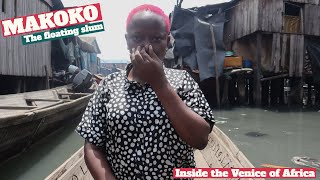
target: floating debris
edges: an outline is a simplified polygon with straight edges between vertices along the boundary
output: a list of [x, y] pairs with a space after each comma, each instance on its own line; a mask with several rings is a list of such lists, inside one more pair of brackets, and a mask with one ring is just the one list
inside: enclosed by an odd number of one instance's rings
[[290, 167], [281, 166], [269, 164], [262, 164], [259, 166], [263, 167], [272, 168], [288, 168]]
[[223, 124], [227, 123], [227, 121], [215, 121], [215, 124]]
[[225, 120], [228, 120], [230, 118], [222, 117], [217, 117], [217, 118]]
[[239, 130], [239, 128], [234, 128], [234, 130]]
[[245, 116], [248, 114], [241, 114], [239, 115]]
[[320, 169], [320, 161], [317, 159], [305, 156], [295, 156], [290, 160], [294, 163], [302, 166], [306, 166], [315, 168]]
[[288, 131], [281, 131], [287, 135], [291, 135], [295, 133]]
[[257, 132], [249, 132], [244, 135], [246, 135], [252, 137], [260, 137], [268, 135], [263, 133]]

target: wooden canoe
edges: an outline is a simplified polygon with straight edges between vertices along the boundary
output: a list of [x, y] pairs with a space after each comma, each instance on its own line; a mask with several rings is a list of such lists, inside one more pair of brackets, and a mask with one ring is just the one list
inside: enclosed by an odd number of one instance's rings
[[[251, 163], [246, 157], [237, 147], [218, 127], [214, 127], [212, 132], [209, 136], [209, 142], [207, 146], [204, 150], [195, 150], [195, 156], [197, 167], [206, 168], [223, 168], [221, 167], [230, 168], [232, 167], [237, 168], [252, 168], [254, 167]], [[46, 178], [45, 180], [68, 180], [72, 179], [91, 180], [93, 179], [85, 164], [84, 160], [83, 147], [82, 147], [71, 157], [66, 161]]]
[[0, 95], [0, 162], [3, 162], [13, 156], [22, 152], [32, 144], [41, 138], [46, 136], [58, 128], [63, 126], [66, 122], [75, 119], [75, 117], [81, 116], [92, 94], [86, 93], [72, 93], [67, 86], [51, 89], [17, 94], [5, 95]]

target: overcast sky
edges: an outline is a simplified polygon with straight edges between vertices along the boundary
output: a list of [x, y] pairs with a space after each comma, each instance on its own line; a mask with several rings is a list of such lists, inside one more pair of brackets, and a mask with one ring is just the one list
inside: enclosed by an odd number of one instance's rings
[[[104, 22], [105, 31], [104, 32], [89, 34], [84, 36], [96, 36], [98, 44], [101, 50], [100, 58], [104, 60], [120, 60], [129, 59], [126, 43], [124, 36], [125, 32], [125, 22], [128, 14], [131, 9], [142, 4], [152, 4], [158, 6], [163, 9], [166, 14], [168, 14], [173, 11], [174, 5], [176, 4], [176, 0], [62, 0], [65, 7], [73, 6], [77, 6], [96, 3], [100, 3], [101, 7], [102, 14]], [[191, 7], [202, 6], [209, 4], [214, 4], [224, 2], [229, 0], [184, 0], [181, 7], [187, 8]]]

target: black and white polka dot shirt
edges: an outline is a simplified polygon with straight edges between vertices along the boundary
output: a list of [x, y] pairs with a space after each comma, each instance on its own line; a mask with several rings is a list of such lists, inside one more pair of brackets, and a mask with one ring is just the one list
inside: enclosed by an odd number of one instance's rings
[[[155, 93], [150, 85], [141, 86], [134, 81], [128, 80], [127, 76], [129, 68], [127, 71], [117, 72], [106, 77], [100, 84], [89, 103], [85, 111], [81, 121], [76, 130], [81, 136], [94, 145], [104, 148], [107, 160], [112, 168], [114, 174], [118, 180], [127, 179], [144, 179], [149, 180], [166, 179], [172, 179], [173, 172], [173, 168], [188, 167], [195, 167], [193, 152], [193, 148], [181, 139], [175, 130]], [[186, 104], [190, 108], [204, 118], [212, 127], [214, 123], [214, 118], [211, 110], [203, 94], [196, 83], [186, 71], [170, 69], [165, 68], [165, 73], [167, 78], [171, 85]]]

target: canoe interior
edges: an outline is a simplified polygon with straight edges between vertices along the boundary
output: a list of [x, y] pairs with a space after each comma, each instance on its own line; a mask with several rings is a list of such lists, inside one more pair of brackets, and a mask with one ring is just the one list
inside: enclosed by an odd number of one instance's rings
[[1, 162], [27, 149], [32, 144], [38, 140], [48, 135], [59, 128], [64, 126], [65, 123], [71, 121], [77, 117], [81, 116], [92, 94], [82, 93], [72, 93], [67, 86], [52, 89], [18, 94], [6, 95], [0, 95], [0, 162]]
[[[229, 168], [231, 167], [236, 168], [252, 168], [254, 167], [251, 163], [246, 157], [226, 135], [218, 128], [214, 127], [212, 132], [209, 136], [209, 142], [207, 146], [204, 150], [196, 150], [194, 151], [197, 167], [202, 168], [220, 168], [224, 167]], [[45, 180], [65, 180], [74, 179], [91, 180], [93, 179], [85, 164], [84, 160], [83, 147], [82, 147], [71, 157], [67, 160], [64, 163], [48, 176]]]

